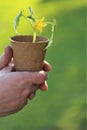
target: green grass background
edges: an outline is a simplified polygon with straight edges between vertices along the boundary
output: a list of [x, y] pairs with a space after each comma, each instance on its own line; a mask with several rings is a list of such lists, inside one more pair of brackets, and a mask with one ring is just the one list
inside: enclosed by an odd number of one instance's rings
[[[42, 92], [38, 91], [35, 99], [29, 102], [27, 106], [24, 109], [17, 113], [4, 118], [0, 118], [0, 130], [86, 130], [86, 96], [86, 88], [85, 90], [86, 83], [85, 79], [86, 75], [85, 61], [86, 49], [86, 36], [85, 38], [86, 30], [86, 12], [87, 4], [85, 0], [31, 0], [33, 1], [27, 0], [9, 0], [5, 1], [0, 1], [0, 54], [2, 53], [6, 45], [10, 44], [9, 37], [15, 34], [13, 26], [13, 22], [16, 15], [20, 10], [24, 9], [31, 4], [35, 11], [38, 18], [44, 16], [48, 21], [56, 17], [57, 23], [56, 30], [53, 45], [49, 48], [47, 52], [46, 59], [51, 64], [53, 68], [49, 75], [48, 79], [49, 89], [47, 92]], [[29, 34], [33, 32], [32, 31], [29, 26], [28, 30], [28, 24], [24, 24], [25, 21], [22, 20], [21, 28], [19, 26], [19, 31]], [[50, 31], [47, 27], [47, 31], [45, 29], [42, 35], [50, 36]]]

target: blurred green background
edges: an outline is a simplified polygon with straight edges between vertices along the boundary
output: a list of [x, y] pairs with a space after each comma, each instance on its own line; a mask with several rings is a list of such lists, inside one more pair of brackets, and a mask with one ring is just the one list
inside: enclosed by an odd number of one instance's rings
[[[87, 4], [85, 0], [31, 0], [33, 1], [25, 0], [17, 0], [11, 1], [13, 0], [9, 0], [5, 1], [0, 1], [0, 55], [3, 51], [5, 46], [9, 44], [10, 44], [9, 39], [10, 36], [15, 35], [13, 24], [15, 16], [17, 15], [20, 10], [25, 9], [31, 4], [35, 11], [38, 18], [41, 17], [45, 16], [46, 20], [50, 21], [51, 19], [56, 18], [57, 22], [56, 30], [53, 45], [49, 48], [47, 52], [46, 59], [52, 66], [53, 68], [49, 75], [48, 79], [49, 89], [47, 92], [42, 92], [38, 91], [37, 94], [36, 98], [29, 102], [28, 104], [24, 109], [17, 113], [13, 115], [7, 116], [9, 117], [0, 118], [0, 130], [86, 130], [86, 94], [85, 90], [86, 92], [85, 86], [86, 88], [86, 83], [85, 79], [86, 75], [85, 70], [86, 70], [85, 66], [86, 44], [85, 46], [86, 40], [85, 34], [86, 30], [86, 12]], [[20, 32], [29, 34], [33, 32], [32, 31], [23, 21], [22, 26], [20, 28]], [[42, 35], [45, 34], [43, 35], [49, 36], [51, 30], [47, 29], [46, 33], [45, 30]]]

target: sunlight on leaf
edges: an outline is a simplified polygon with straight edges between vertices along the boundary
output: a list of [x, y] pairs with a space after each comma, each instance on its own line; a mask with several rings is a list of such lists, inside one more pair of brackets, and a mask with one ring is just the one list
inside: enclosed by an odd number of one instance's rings
[[16, 17], [14, 21], [14, 28], [16, 32], [17, 30], [18, 25], [19, 27], [19, 22], [22, 15], [22, 12], [24, 11], [20, 11], [20, 12]]

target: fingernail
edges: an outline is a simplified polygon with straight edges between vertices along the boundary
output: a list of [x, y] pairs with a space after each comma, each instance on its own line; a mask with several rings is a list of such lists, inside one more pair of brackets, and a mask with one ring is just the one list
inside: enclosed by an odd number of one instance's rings
[[43, 91], [47, 91], [48, 89], [48, 85], [46, 80], [45, 83], [43, 83], [40, 87], [41, 90]]

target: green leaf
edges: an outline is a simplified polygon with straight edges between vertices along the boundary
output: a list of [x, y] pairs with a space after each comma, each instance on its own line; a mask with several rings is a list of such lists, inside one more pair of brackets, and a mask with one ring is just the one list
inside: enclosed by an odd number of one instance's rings
[[56, 23], [56, 19], [54, 19], [52, 24], [51, 33], [51, 34], [48, 45], [47, 46], [45, 49], [46, 49], [52, 45], [54, 37], [55, 29]]
[[33, 21], [34, 22], [35, 22], [35, 18], [34, 17], [30, 15], [31, 16], [27, 16], [27, 18]]
[[33, 21], [34, 23], [36, 21], [34, 15], [33, 17], [34, 12], [32, 8], [30, 7], [28, 7], [28, 8], [30, 15], [26, 17], [29, 19]]
[[30, 6], [28, 9], [31, 16], [35, 13], [34, 12], [32, 8]]
[[19, 24], [20, 18], [21, 18], [22, 14], [23, 11], [20, 11], [20, 12], [16, 17], [14, 21], [14, 28], [16, 31]]

